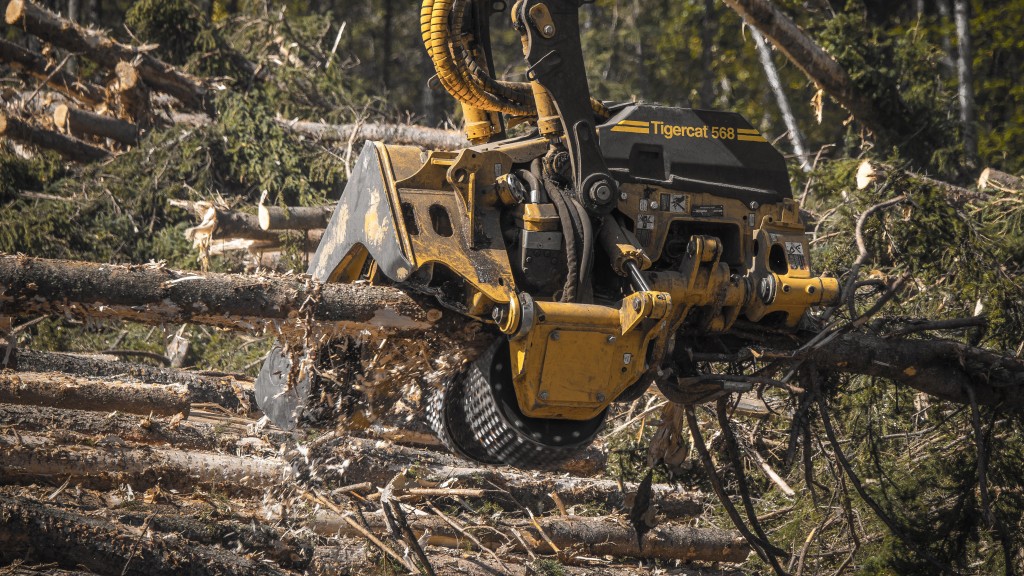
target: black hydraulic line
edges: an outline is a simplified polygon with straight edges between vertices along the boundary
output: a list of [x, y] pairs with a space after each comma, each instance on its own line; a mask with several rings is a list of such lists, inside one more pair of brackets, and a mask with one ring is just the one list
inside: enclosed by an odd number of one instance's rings
[[577, 199], [570, 197], [566, 200], [575, 212], [581, 225], [581, 233], [583, 244], [583, 251], [580, 266], [580, 283], [581, 301], [588, 302], [592, 299], [591, 271], [593, 263], [594, 247], [594, 232], [590, 216], [582, 205]]

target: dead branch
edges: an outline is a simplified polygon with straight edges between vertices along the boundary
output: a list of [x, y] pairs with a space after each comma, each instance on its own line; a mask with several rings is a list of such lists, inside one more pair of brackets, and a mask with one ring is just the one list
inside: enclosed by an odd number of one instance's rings
[[45, 81], [46, 85], [71, 98], [91, 106], [95, 106], [103, 102], [106, 96], [105, 90], [100, 86], [80, 79], [62, 70], [55, 70], [48, 59], [42, 55], [7, 41], [0, 39], [0, 60], [28, 75]]
[[410, 125], [396, 124], [364, 123], [335, 125], [304, 121], [277, 119], [278, 124], [290, 131], [302, 136], [321, 142], [361, 142], [367, 140], [418, 146], [429, 149], [444, 150], [454, 150], [470, 146], [461, 132]]
[[36, 127], [5, 114], [0, 114], [0, 135], [15, 140], [45, 149], [53, 150], [69, 160], [80, 162], [92, 162], [106, 159], [111, 154], [103, 149], [64, 135], [54, 131]]
[[11, 0], [7, 7], [5, 17], [8, 24], [23, 29], [29, 33], [68, 51], [82, 54], [102, 66], [113, 67], [120, 62], [131, 62], [136, 66], [142, 79], [150, 88], [173, 96], [188, 108], [212, 113], [213, 109], [207, 98], [207, 89], [201, 82], [142, 50], [122, 44], [97, 31], [84, 28], [37, 5], [28, 0]]
[[56, 107], [53, 114], [54, 123], [61, 129], [79, 138], [83, 135], [93, 135], [111, 139], [126, 145], [137, 145], [139, 141], [139, 130], [137, 126], [128, 122], [61, 104]]
[[[644, 558], [669, 560], [742, 562], [749, 555], [749, 547], [737, 532], [714, 529], [704, 529], [668, 524], [656, 527], [644, 534], [640, 546], [635, 530], [621, 519], [610, 517], [576, 517], [545, 517], [536, 519], [536, 525], [530, 521], [516, 521], [511, 524], [523, 539], [523, 543], [513, 540], [496, 527], [474, 531], [477, 540], [492, 548], [507, 546], [519, 553], [553, 554], [552, 543], [560, 549], [573, 549], [584, 555]], [[419, 538], [428, 533], [427, 544], [459, 549], [466, 544], [464, 536], [437, 516], [409, 516], [409, 525]], [[340, 514], [323, 512], [316, 515], [310, 523], [311, 530], [322, 535], [359, 536]], [[370, 529], [376, 532], [387, 530], [387, 521], [382, 513], [365, 514]]]
[[189, 415], [190, 397], [187, 388], [179, 385], [154, 385], [132, 384], [75, 378], [66, 375], [23, 372], [19, 373], [3, 372], [0, 376], [0, 403], [57, 407], [73, 407], [77, 409], [107, 412], [118, 411], [146, 415], [151, 414], [165, 416], [178, 414]]

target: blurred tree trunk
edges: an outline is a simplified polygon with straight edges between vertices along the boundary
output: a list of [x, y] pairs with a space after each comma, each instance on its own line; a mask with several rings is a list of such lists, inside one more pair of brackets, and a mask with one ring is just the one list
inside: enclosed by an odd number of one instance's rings
[[975, 105], [973, 83], [972, 56], [970, 28], [970, 6], [968, 0], [954, 0], [954, 15], [958, 47], [957, 64], [960, 110], [965, 158], [967, 166], [974, 169], [977, 165], [977, 133], [975, 125]]
[[700, 106], [706, 109], [714, 108], [715, 95], [714, 90], [714, 44], [718, 29], [718, 15], [716, 9], [715, 0], [705, 0], [705, 6], [701, 29], [701, 60], [702, 72], [701, 85], [699, 90]]
[[392, 59], [393, 49], [394, 4], [394, 0], [384, 0], [383, 26], [382, 37], [383, 46], [382, 53], [382, 79], [385, 92], [390, 89]]

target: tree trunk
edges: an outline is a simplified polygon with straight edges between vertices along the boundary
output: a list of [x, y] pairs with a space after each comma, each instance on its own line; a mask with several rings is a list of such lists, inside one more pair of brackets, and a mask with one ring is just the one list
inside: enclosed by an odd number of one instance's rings
[[93, 438], [115, 436], [128, 442], [151, 445], [168, 445], [187, 450], [209, 450], [232, 449], [236, 438], [225, 438], [223, 442], [211, 425], [183, 422], [173, 422], [168, 418], [156, 416], [141, 417], [118, 412], [101, 413], [83, 410], [7, 404], [0, 404], [0, 421], [6, 426], [14, 426], [22, 433], [38, 433], [53, 432], [82, 434]]
[[771, 50], [764, 38], [755, 28], [751, 32], [757, 48], [759, 58], [787, 129], [788, 137], [798, 158], [801, 169], [805, 172], [809, 172], [811, 168], [807, 151], [803, 141], [803, 137], [792, 111], [776, 67], [772, 58]]
[[76, 137], [80, 137], [84, 134], [93, 135], [111, 139], [123, 144], [133, 146], [138, 144], [139, 138], [139, 131], [137, 126], [128, 122], [61, 104], [54, 109], [53, 119], [58, 127]]
[[715, 77], [714, 54], [714, 44], [718, 29], [719, 20], [715, 0], [704, 0], [704, 12], [700, 31], [701, 45], [701, 82], [699, 93], [701, 107], [705, 109], [714, 109], [715, 100], [714, 81]]
[[41, 148], [55, 151], [67, 159], [78, 162], [92, 162], [105, 159], [111, 155], [108, 151], [81, 141], [61, 134], [57, 132], [36, 127], [4, 114], [0, 114], [0, 135]]
[[0, 39], [0, 60], [8, 64], [14, 68], [41, 80], [46, 80], [46, 85], [71, 98], [91, 106], [96, 106], [103, 102], [106, 96], [105, 90], [101, 86], [82, 80], [63, 70], [54, 70], [47, 59], [40, 54], [28, 50], [5, 40]]
[[6, 22], [70, 52], [80, 53], [102, 66], [113, 67], [119, 62], [131, 62], [136, 65], [142, 78], [149, 87], [173, 96], [190, 109], [213, 112], [212, 103], [207, 100], [207, 91], [200, 81], [155, 58], [146, 52], [142, 52], [133, 47], [121, 44], [98, 32], [84, 28], [34, 4], [29, 0], [11, 0], [6, 9]]
[[192, 492], [198, 487], [211, 488], [223, 493], [250, 496], [263, 493], [268, 487], [278, 486], [290, 480], [290, 471], [283, 461], [272, 459], [243, 458], [235, 456], [161, 447], [121, 446], [114, 442], [106, 442], [90, 447], [60, 439], [20, 434], [0, 436], [0, 482], [17, 484], [44, 483], [59, 484], [71, 478], [72, 483], [104, 491], [128, 482], [135, 490], [141, 491], [157, 485], [164, 489]]
[[1024, 193], [1024, 179], [992, 168], [986, 168], [981, 174], [978, 181], [978, 188], [984, 190], [989, 188], [1008, 193]]
[[[537, 515], [558, 510], [551, 494], [555, 492], [566, 507], [582, 506], [601, 509], [607, 513], [631, 509], [637, 485], [629, 483], [620, 486], [616, 481], [547, 472], [524, 472], [506, 468], [479, 468], [448, 454], [396, 445], [382, 445], [379, 441], [351, 437], [345, 438], [339, 447], [323, 457], [351, 461], [343, 476], [331, 479], [338, 484], [355, 484], [368, 482], [376, 486], [385, 486], [398, 475], [411, 468], [422, 470], [421, 480], [429, 484], [445, 481], [460, 488], [478, 488], [488, 491], [486, 501], [512, 512], [520, 511], [525, 506]], [[700, 517], [708, 501], [704, 495], [685, 492], [670, 484], [653, 484], [653, 500], [658, 512], [670, 518]]]
[[367, 140], [382, 141], [387, 143], [413, 145], [429, 149], [444, 150], [455, 150], [470, 145], [460, 132], [409, 125], [368, 123], [364, 124], [355, 124], [333, 125], [314, 122], [278, 120], [279, 124], [286, 129], [300, 135], [324, 142], [361, 142]]
[[[706, 528], [698, 528], [667, 524], [656, 527], [645, 533], [639, 545], [636, 530], [622, 519], [613, 517], [560, 516], [537, 518], [535, 524], [529, 521], [516, 521], [510, 523], [522, 537], [523, 543], [505, 533], [500, 527], [490, 526], [485, 530], [475, 530], [471, 527], [466, 528], [481, 544], [494, 549], [506, 546], [519, 553], [555, 554], [552, 543], [560, 550], [571, 548], [574, 553], [585, 556], [605, 556], [656, 559], [670, 561], [743, 562], [749, 554], [749, 546], [738, 532]], [[472, 545], [471, 541], [438, 516], [409, 516], [409, 524], [418, 538], [428, 532], [426, 544], [459, 549]], [[315, 533], [327, 536], [338, 534], [356, 538], [361, 534], [341, 516], [333, 513], [319, 513], [309, 524]], [[381, 533], [389, 529], [383, 513], [364, 514], [370, 532]]]
[[256, 406], [252, 382], [240, 380], [231, 375], [217, 376], [180, 370], [175, 370], [87, 356], [29, 350], [17, 350], [14, 355], [16, 362], [14, 369], [32, 372], [60, 372], [84, 377], [129, 379], [156, 384], [175, 384], [187, 386], [193, 403], [213, 403], [240, 414], [249, 414]]
[[74, 407], [74, 409], [107, 412], [118, 411], [144, 415], [172, 416], [179, 413], [187, 416], [190, 408], [190, 397], [186, 387], [178, 385], [157, 385], [127, 384], [119, 382], [104, 382], [61, 375], [24, 372], [19, 373], [3, 372], [0, 376], [0, 403], [57, 407]]
[[398, 289], [386, 287], [344, 284], [320, 284], [300, 279], [168, 271], [154, 266], [122, 266], [9, 256], [0, 256], [0, 284], [5, 288], [0, 298], [5, 315], [52, 313], [74, 317], [122, 319], [153, 324], [178, 324], [189, 322], [252, 332], [293, 328], [307, 320], [322, 323], [322, 327], [338, 330], [371, 330], [422, 337], [440, 318], [454, 315], [422, 305]]
[[802, 30], [784, 13], [769, 0], [724, 0], [726, 4], [742, 16], [748, 23], [756, 28], [789, 58], [806, 75], [869, 129], [878, 134], [888, 133], [892, 130], [878, 114], [873, 101], [858, 91], [848, 73], [809, 36]]
[[963, 133], [962, 137], [966, 159], [966, 163], [969, 168], [977, 166], [978, 159], [977, 155], [978, 151], [977, 130], [975, 123], [975, 104], [973, 82], [973, 69], [970, 26], [970, 5], [968, 0], [954, 0], [954, 18], [958, 43], [957, 60], [958, 93], [960, 108], [960, 117]]
[[334, 209], [333, 205], [312, 207], [291, 207], [283, 208], [275, 206], [260, 205], [258, 213], [259, 228], [265, 231], [294, 230], [316, 230], [325, 229], [329, 222]]
[[145, 532], [97, 517], [22, 498], [0, 495], [0, 556], [0, 563], [5, 564], [30, 558], [37, 562], [58, 563], [67, 566], [80, 566], [101, 574], [119, 574], [123, 576], [175, 576], [183, 574], [211, 574], [247, 576], [285, 574], [262, 562], [215, 547], [202, 545], [179, 539], [147, 538]]

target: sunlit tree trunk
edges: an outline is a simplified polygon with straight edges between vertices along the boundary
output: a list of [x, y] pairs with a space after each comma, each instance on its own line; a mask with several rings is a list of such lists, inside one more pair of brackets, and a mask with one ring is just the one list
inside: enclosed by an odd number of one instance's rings
[[954, 17], [958, 44], [957, 67], [959, 91], [960, 115], [963, 133], [964, 150], [967, 164], [971, 167], [977, 166], [977, 133], [975, 125], [975, 106], [973, 84], [971, 40], [969, 24], [970, 16], [970, 7], [967, 0], [954, 0]]
[[802, 170], [809, 172], [811, 168], [801, 132], [794, 116], [777, 70], [772, 58], [772, 52], [763, 36], [756, 29], [750, 28], [757, 47], [759, 58], [780, 111], [787, 129], [788, 137], [798, 158]]

